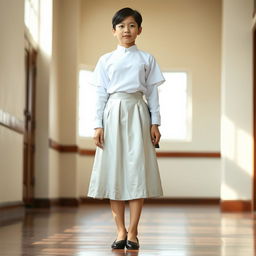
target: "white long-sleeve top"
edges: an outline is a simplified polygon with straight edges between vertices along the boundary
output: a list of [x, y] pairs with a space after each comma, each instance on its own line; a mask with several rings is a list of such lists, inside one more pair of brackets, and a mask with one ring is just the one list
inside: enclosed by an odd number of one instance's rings
[[103, 128], [103, 114], [106, 103], [110, 94], [117, 92], [123, 92], [132, 93], [138, 91], [144, 92], [151, 114], [151, 124], [161, 124], [160, 108], [159, 103], [158, 89], [157, 87], [165, 81], [165, 79], [154, 57], [150, 54], [144, 51], [138, 49], [136, 45], [134, 45], [128, 48], [118, 45], [116, 50], [105, 54], [100, 57], [97, 63], [90, 83], [96, 86], [96, 108], [94, 128]]

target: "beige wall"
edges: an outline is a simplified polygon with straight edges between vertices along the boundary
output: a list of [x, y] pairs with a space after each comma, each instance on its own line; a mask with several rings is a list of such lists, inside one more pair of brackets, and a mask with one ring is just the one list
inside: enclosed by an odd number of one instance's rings
[[80, 63], [82, 67], [91, 67], [95, 65], [100, 55], [116, 48], [117, 42], [113, 36], [111, 30], [111, 19], [114, 13], [120, 8], [127, 6], [138, 9], [143, 14], [143, 32], [138, 38], [137, 42], [138, 47], [151, 53], [156, 57], [163, 71], [184, 70], [189, 72], [192, 85], [192, 98], [193, 104], [192, 109], [193, 113], [192, 141], [187, 143], [176, 143], [174, 142], [162, 144], [162, 150], [177, 150], [220, 151], [220, 70], [221, 38], [221, 0], [197, 0], [189, 1], [185, 0], [159, 1], [150, 0], [124, 1], [113, 0], [109, 1], [98, 0], [92, 1], [86, 0], [82, 0], [81, 13], [81, 26]]
[[252, 55], [252, 28], [253, 0], [244, 1], [240, 0], [223, 0], [223, 9], [222, 56], [222, 89], [221, 93], [222, 105], [221, 127], [222, 135], [222, 147], [221, 148], [223, 157], [222, 162], [222, 172], [221, 197], [226, 200], [231, 200], [242, 199], [247, 200], [252, 198], [252, 183], [253, 161], [253, 110]]
[[[185, 70], [191, 73], [193, 109], [192, 141], [185, 143], [161, 142], [161, 151], [218, 151], [222, 151], [224, 157], [222, 162], [218, 159], [205, 159], [173, 158], [159, 159], [159, 163], [165, 197], [221, 197], [225, 199], [249, 199], [251, 195], [252, 119], [251, 48], [251, 36], [250, 28], [252, 1], [224, 0], [222, 12], [221, 0], [174, 0], [166, 1], [140, 0], [136, 1], [102, 0], [53, 0], [53, 41], [44, 33], [39, 44], [37, 106], [36, 197], [49, 198], [86, 196], [93, 161], [93, 157], [61, 153], [48, 148], [48, 137], [62, 144], [77, 144], [83, 148], [94, 148], [92, 140], [79, 137], [77, 133], [77, 114], [78, 72], [80, 67], [88, 67], [93, 69], [100, 55], [116, 48], [117, 43], [111, 32], [111, 18], [115, 11], [128, 5], [139, 10], [143, 15], [143, 31], [137, 42], [139, 48], [152, 53], [157, 59], [163, 71]], [[23, 113], [25, 96], [24, 69], [24, 48], [23, 1], [12, 1], [2, 0], [0, 4], [0, 25], [1, 40], [0, 57], [0, 108], [23, 120]], [[0, 126], [0, 153], [1, 159], [0, 178], [0, 202], [22, 201], [22, 164], [23, 136]], [[220, 98], [221, 55], [221, 41], [223, 49], [222, 96]], [[223, 138], [220, 147], [220, 105], [222, 105], [222, 121], [221, 131], [229, 136]], [[52, 25], [48, 20], [44, 25], [51, 29]], [[229, 194], [228, 187], [237, 193]], [[221, 35], [222, 13], [224, 17]], [[51, 4], [51, 0], [41, 2]], [[50, 48], [45, 47], [46, 41]]]
[[[45, 34], [43, 41], [50, 41], [51, 45], [50, 50], [44, 49], [44, 45], [39, 46], [40, 55], [38, 61], [39, 70], [38, 80], [40, 89], [37, 95], [39, 102], [37, 106], [37, 113], [40, 120], [40, 127], [37, 131], [37, 157], [36, 180], [40, 181], [37, 186], [36, 191], [36, 198], [48, 198], [69, 197], [74, 198], [78, 197], [77, 154], [61, 154], [49, 148], [48, 141], [49, 138], [61, 144], [65, 144], [72, 145], [76, 144], [76, 124], [77, 70], [78, 65], [77, 61], [78, 51], [79, 25], [79, 12], [80, 4], [79, 0], [74, 1], [64, 0], [55, 0], [49, 8], [52, 7], [53, 18], [52, 23], [48, 23], [48, 33], [52, 34], [53, 40]], [[47, 13], [43, 13], [45, 20], [51, 11]]]
[[24, 42], [24, 10], [23, 1], [14, 1], [2, 0], [0, 3], [0, 31], [1, 35], [0, 44], [0, 67], [1, 65], [0, 74], [0, 108], [8, 112], [23, 121], [23, 114], [25, 103], [25, 83], [24, 60], [24, 50], [25, 46]]
[[[81, 28], [80, 51], [80, 62], [81, 68], [93, 69], [100, 55], [115, 49], [118, 43], [112, 34], [111, 18], [117, 10], [127, 6], [139, 10], [143, 17], [143, 31], [136, 41], [139, 48], [147, 51], [155, 56], [163, 71], [170, 71], [183, 70], [188, 72], [190, 77], [192, 96], [192, 140], [188, 142], [161, 142], [161, 151], [220, 151], [220, 101], [221, 25], [221, 0], [197, 0], [189, 1], [185, 0], [157, 1], [151, 0], [123, 1], [111, 0], [107, 1], [99, 0], [92, 1], [86, 0], [81, 0]], [[220, 159], [210, 159], [170, 158], [168, 159], [159, 159], [160, 172], [163, 182], [164, 194], [168, 197], [220, 197]], [[81, 147], [95, 148], [91, 139], [79, 138], [78, 142]], [[86, 166], [79, 163], [80, 173], [91, 172], [92, 160]], [[88, 180], [81, 180], [81, 187], [88, 185]], [[80, 193], [85, 195], [83, 188]], [[88, 173], [82, 177], [88, 177]]]
[[22, 201], [23, 179], [23, 136], [4, 127], [0, 125], [0, 160], [1, 164], [0, 165], [0, 203], [11, 202]]
[[[24, 50], [24, 25], [23, 18], [24, 14], [23, 1], [14, 1], [2, 0], [0, 3], [0, 47], [0, 109], [4, 110], [19, 119], [23, 121], [23, 113], [25, 105], [25, 83]], [[9, 202], [22, 201], [23, 156], [23, 136], [0, 125], [0, 203]]]
[[52, 60], [52, 10], [53, 0], [45, 0], [40, 2], [40, 16], [43, 22], [40, 23], [39, 30], [38, 55], [37, 60], [37, 70], [36, 93], [36, 140], [35, 163], [35, 198], [46, 198], [50, 197], [50, 180], [51, 175], [49, 167], [50, 165], [48, 140], [49, 136], [49, 128], [51, 125], [49, 121], [50, 101], [50, 93], [52, 70], [51, 66]]
[[58, 60], [58, 79], [59, 93], [60, 115], [60, 136], [60, 142], [64, 144], [76, 144], [76, 132], [77, 128], [76, 119], [76, 110], [77, 88], [78, 76], [77, 71], [78, 63], [79, 35], [80, 19], [79, 12], [80, 4], [79, 0], [69, 1], [71, 0], [59, 0], [58, 10], [59, 14], [58, 41], [58, 53], [59, 51]]
[[[49, 138], [61, 144], [75, 145], [77, 136], [76, 132], [77, 128], [77, 118], [76, 114], [77, 100], [77, 84], [78, 75], [77, 71], [78, 63], [78, 51], [80, 20], [80, 0], [73, 1], [67, 0], [55, 0], [53, 7], [53, 48], [51, 68], [50, 103], [49, 111], [50, 127]], [[61, 154], [51, 149], [49, 152], [50, 156], [49, 170], [50, 198], [65, 197], [78, 198], [78, 183], [77, 156], [75, 153]]]
[[[48, 137], [56, 141], [60, 140], [60, 101], [59, 70], [59, 55], [60, 57], [59, 45], [61, 41], [59, 37], [59, 28], [61, 24], [59, 14], [59, 1], [53, 1], [52, 11], [53, 15], [52, 26], [52, 47], [51, 70], [50, 80], [49, 97], [49, 133]], [[60, 153], [55, 150], [51, 149], [49, 151], [49, 198], [59, 198], [60, 182], [59, 174], [60, 166]]]

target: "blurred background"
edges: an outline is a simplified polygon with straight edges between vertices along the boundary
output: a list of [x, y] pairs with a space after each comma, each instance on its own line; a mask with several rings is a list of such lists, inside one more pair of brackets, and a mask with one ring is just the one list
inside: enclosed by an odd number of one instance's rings
[[254, 129], [255, 115], [253, 110], [254, 104], [253, 76], [254, 64], [254, 4], [252, 0], [157, 0], [93, 0], [0, 0], [0, 190], [0, 207], [12, 206], [49, 207], [54, 204], [76, 206], [87, 201], [87, 191], [94, 157], [95, 147], [92, 140], [93, 89], [88, 82], [99, 57], [103, 54], [115, 50], [118, 44], [111, 31], [112, 27], [111, 20], [115, 12], [124, 7], [130, 7], [140, 11], [143, 17], [142, 26], [143, 30], [136, 42], [139, 49], [149, 52], [156, 58], [167, 81], [159, 89], [162, 124], [160, 128], [162, 139], [157, 153], [164, 192], [164, 198], [158, 200], [189, 200], [220, 203], [221, 210], [254, 210], [255, 191], [254, 176]]

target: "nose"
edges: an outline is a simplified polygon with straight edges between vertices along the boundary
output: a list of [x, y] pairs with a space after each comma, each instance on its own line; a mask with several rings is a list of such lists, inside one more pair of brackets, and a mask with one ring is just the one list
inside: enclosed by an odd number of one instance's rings
[[124, 30], [125, 32], [129, 32], [129, 26], [125, 26]]

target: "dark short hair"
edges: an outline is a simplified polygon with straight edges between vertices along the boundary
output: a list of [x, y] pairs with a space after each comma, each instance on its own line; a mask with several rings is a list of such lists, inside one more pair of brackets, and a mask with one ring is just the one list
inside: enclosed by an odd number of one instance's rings
[[113, 29], [115, 29], [116, 25], [120, 23], [127, 17], [132, 16], [135, 20], [138, 26], [139, 29], [141, 26], [142, 21], [142, 17], [140, 13], [136, 10], [134, 10], [130, 8], [126, 7], [127, 8], [123, 8], [116, 12], [112, 19], [112, 25]]

